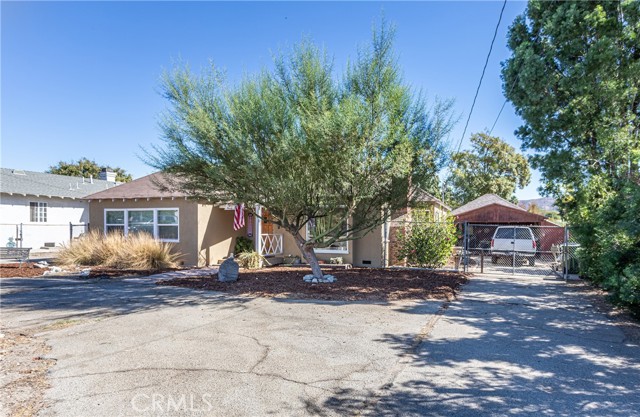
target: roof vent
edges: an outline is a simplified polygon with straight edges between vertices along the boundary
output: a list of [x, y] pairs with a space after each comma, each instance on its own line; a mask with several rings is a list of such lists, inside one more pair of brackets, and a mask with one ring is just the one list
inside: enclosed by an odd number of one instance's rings
[[11, 172], [15, 175], [26, 175], [25, 171], [23, 170], [14, 170]]

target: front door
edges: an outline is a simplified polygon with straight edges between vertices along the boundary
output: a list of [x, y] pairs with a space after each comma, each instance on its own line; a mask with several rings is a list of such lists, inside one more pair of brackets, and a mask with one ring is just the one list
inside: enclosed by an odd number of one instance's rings
[[265, 209], [263, 208], [262, 212], [263, 218], [264, 219], [262, 225], [262, 234], [273, 234], [273, 223], [272, 223], [268, 220], [269, 218], [269, 212]]

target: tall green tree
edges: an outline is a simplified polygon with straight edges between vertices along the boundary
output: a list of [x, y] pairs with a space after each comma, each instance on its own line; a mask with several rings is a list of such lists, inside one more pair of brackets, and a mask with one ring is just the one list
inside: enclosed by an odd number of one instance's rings
[[54, 174], [63, 175], [75, 176], [89, 178], [90, 176], [97, 178], [101, 170], [106, 168], [116, 173], [116, 181], [121, 182], [129, 182], [132, 180], [132, 176], [123, 169], [118, 167], [113, 168], [107, 165], [99, 165], [94, 160], [90, 160], [86, 158], [81, 158], [76, 161], [67, 162], [63, 161], [58, 162], [56, 165], [50, 166], [46, 172]]
[[477, 133], [472, 135], [470, 139], [472, 146], [471, 150], [454, 153], [451, 158], [450, 173], [445, 183], [448, 188], [449, 199], [453, 205], [459, 206], [488, 193], [496, 194], [506, 199], [516, 202], [515, 192], [517, 188], [522, 188], [529, 184], [531, 175], [527, 159], [519, 153], [510, 145], [499, 138], [483, 133]]
[[[437, 181], [436, 173], [443, 161], [444, 141], [452, 126], [450, 102], [437, 101], [431, 106], [403, 81], [392, 49], [393, 31], [384, 26], [374, 33], [371, 47], [361, 52], [343, 74], [336, 74], [326, 53], [309, 42], [303, 42], [290, 53], [276, 59], [274, 68], [249, 77], [233, 88], [225, 84], [219, 71], [213, 68], [198, 77], [184, 67], [165, 75], [162, 92], [171, 105], [162, 122], [164, 145], [148, 153], [150, 164], [170, 175], [175, 180], [166, 187], [178, 187], [194, 197], [215, 201], [230, 201], [261, 205], [269, 211], [271, 221], [291, 233], [316, 277], [323, 276], [314, 249], [360, 237], [384, 221], [386, 214], [409, 203], [415, 188]], [[309, 224], [310, 234], [303, 232]]]
[[[542, 192], [556, 197], [558, 207], [572, 225], [583, 248], [581, 269], [597, 281], [608, 282], [613, 290], [626, 286], [628, 294], [636, 292], [636, 302], [640, 302], [640, 235], [629, 219], [638, 219], [639, 214], [627, 211], [636, 205], [640, 180], [640, 1], [530, 1], [526, 12], [517, 18], [510, 29], [508, 45], [513, 55], [503, 63], [504, 92], [525, 122], [517, 131], [524, 148], [535, 152], [531, 160], [533, 166], [541, 171], [543, 181]], [[625, 236], [612, 242], [609, 236]], [[601, 247], [605, 241], [609, 247]]]

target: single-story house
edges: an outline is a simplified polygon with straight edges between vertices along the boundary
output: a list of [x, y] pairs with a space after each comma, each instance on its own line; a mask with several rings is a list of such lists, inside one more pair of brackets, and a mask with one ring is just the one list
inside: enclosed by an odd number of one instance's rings
[[[90, 218], [91, 226], [105, 232], [120, 230], [126, 234], [134, 230], [146, 230], [159, 240], [173, 243], [176, 250], [184, 255], [182, 262], [188, 266], [216, 264], [233, 252], [237, 236], [248, 236], [253, 240], [255, 251], [275, 261], [287, 256], [302, 257], [293, 237], [283, 229], [268, 221], [268, 215], [260, 206], [248, 208], [245, 214], [245, 227], [233, 231], [234, 206], [193, 200], [180, 192], [158, 191], [157, 183], [162, 182], [163, 174], [155, 173], [122, 185], [90, 195], [86, 199], [90, 204]], [[336, 244], [326, 248], [315, 248], [320, 261], [328, 261], [332, 258], [341, 257], [343, 262], [359, 266], [379, 267], [389, 265], [389, 223], [378, 227], [360, 239]], [[449, 208], [425, 192], [422, 198], [424, 205], [431, 207], [440, 215]], [[252, 213], [258, 213], [267, 220], [263, 221]]]
[[71, 236], [76, 236], [86, 231], [89, 220], [89, 203], [82, 199], [90, 194], [116, 186], [115, 173], [103, 171], [100, 178], [85, 178], [5, 168], [0, 168], [0, 246], [7, 246], [10, 240], [19, 247], [38, 249], [42, 247], [50, 248], [68, 242]]
[[[460, 224], [468, 223], [473, 230], [472, 237], [486, 241], [491, 239], [496, 225], [515, 225], [534, 226], [533, 231], [540, 245], [539, 250], [550, 251], [551, 245], [563, 241], [564, 232], [563, 227], [546, 218], [545, 216], [533, 213], [494, 194], [486, 194], [450, 212], [454, 219], [455, 223]], [[475, 247], [476, 242], [471, 242], [470, 247]], [[478, 242], [478, 248], [482, 245]]]

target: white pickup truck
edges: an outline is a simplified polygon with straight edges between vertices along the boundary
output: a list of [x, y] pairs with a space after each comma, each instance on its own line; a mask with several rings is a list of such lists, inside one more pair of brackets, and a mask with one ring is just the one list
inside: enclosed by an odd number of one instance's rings
[[536, 258], [537, 244], [532, 229], [528, 227], [520, 226], [501, 226], [496, 228], [491, 243], [491, 255], [492, 263], [496, 264], [501, 257], [513, 259], [515, 251], [515, 258], [517, 262], [527, 258], [530, 265], [534, 267]]

